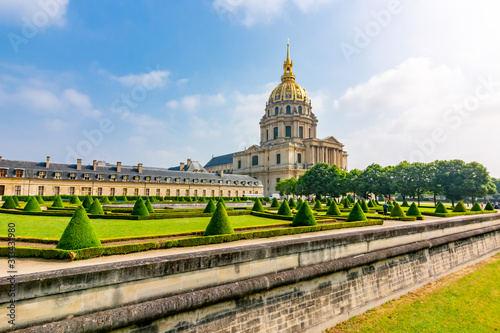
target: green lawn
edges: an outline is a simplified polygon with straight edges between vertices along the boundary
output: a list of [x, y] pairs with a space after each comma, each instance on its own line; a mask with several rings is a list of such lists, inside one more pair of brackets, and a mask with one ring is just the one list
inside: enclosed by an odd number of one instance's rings
[[[100, 239], [107, 238], [135, 236], [145, 236], [150, 235], [180, 233], [204, 230], [210, 221], [210, 217], [198, 217], [194, 218], [165, 219], [161, 220], [123, 220], [101, 219], [90, 219]], [[16, 224], [16, 236], [22, 236], [42, 238], [60, 238], [71, 217], [33, 216], [6, 214], [0, 214], [0, 235], [7, 235], [7, 225], [12, 222]], [[257, 217], [249, 215], [241, 216], [230, 216], [230, 220], [234, 228], [261, 225], [268, 225], [281, 223], [282, 221]]]
[[438, 281], [436, 286], [432, 287], [426, 286], [422, 289], [389, 302], [362, 315], [357, 316], [325, 332], [329, 333], [352, 332], [492, 332], [500, 330], [500, 254], [497, 254], [489, 264], [470, 274], [458, 279], [453, 279], [453, 275]]

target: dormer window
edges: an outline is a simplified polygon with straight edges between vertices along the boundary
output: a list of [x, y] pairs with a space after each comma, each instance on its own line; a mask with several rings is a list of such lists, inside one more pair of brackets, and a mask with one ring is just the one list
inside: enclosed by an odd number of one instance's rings
[[59, 172], [55, 172], [54, 177], [54, 179], [61, 179], [61, 173]]
[[215, 180], [211, 179], [213, 180], [210, 180], [211, 185], [212, 184], [215, 184]]
[[90, 174], [86, 173], [88, 174], [84, 174], [84, 180], [90, 180]]
[[145, 179], [146, 182], [150, 182], [151, 181], [151, 177], [150, 176], [146, 176]]
[[128, 175], [123, 175], [122, 179], [124, 180], [122, 181], [127, 181], [128, 179]]
[[175, 178], [175, 182], [178, 183], [180, 183], [180, 178]]
[[165, 180], [167, 182], [171, 182], [171, 177], [166, 177]]
[[184, 181], [187, 185], [189, 182], [189, 178], [185, 178]]
[[45, 178], [46, 174], [46, 172], [44, 171], [39, 171], [38, 174], [38, 178], [41, 179]]
[[110, 176], [110, 180], [112, 181], [116, 181], [116, 176], [117, 175], [113, 174], [111, 175]]
[[161, 177], [155, 177], [155, 182], [160, 183], [161, 181]]
[[6, 177], [7, 171], [7, 169], [0, 169], [0, 177]]
[[198, 184], [198, 179], [195, 179], [193, 180], [194, 184]]
[[76, 173], [70, 173], [69, 178], [71, 180], [75, 180], [76, 178]]
[[23, 177], [24, 175], [24, 170], [20, 169], [15, 170], [16, 172], [16, 177], [19, 178]]
[[134, 178], [134, 181], [138, 182], [140, 179], [140, 177], [138, 176], [134, 176], [133, 180]]

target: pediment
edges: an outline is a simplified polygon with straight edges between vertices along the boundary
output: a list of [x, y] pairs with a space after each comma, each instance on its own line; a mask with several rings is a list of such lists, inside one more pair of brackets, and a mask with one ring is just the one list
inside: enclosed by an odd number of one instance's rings
[[253, 145], [244, 151], [247, 153], [251, 153], [258, 152], [265, 150], [263, 148], [257, 145]]
[[334, 143], [340, 145], [344, 145], [334, 137], [332, 136], [330, 136], [326, 138], [321, 141], [332, 143]]

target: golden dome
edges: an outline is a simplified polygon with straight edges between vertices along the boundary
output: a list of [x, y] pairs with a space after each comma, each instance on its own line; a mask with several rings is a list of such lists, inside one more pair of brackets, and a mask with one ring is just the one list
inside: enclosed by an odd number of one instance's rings
[[295, 77], [292, 72], [293, 66], [293, 61], [290, 60], [289, 49], [289, 42], [287, 45], [287, 57], [284, 63], [283, 67], [284, 73], [281, 79], [282, 82], [273, 90], [269, 97], [268, 105], [285, 101], [300, 101], [306, 103], [310, 102], [309, 101], [306, 91], [299, 84], [295, 82]]

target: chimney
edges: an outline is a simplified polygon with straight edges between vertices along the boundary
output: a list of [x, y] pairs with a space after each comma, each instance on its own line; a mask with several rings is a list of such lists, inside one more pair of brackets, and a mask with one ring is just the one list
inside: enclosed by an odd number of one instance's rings
[[0, 156], [0, 161], [2, 161], [2, 156]]
[[121, 172], [121, 162], [117, 162], [116, 166], [117, 172]]
[[183, 171], [185, 165], [184, 162], [180, 162], [180, 171]]
[[98, 161], [97, 164], [97, 166], [102, 166], [102, 161]]
[[187, 167], [189, 168], [190, 167], [192, 162], [191, 159], [187, 159]]
[[77, 159], [77, 165], [76, 169], [79, 170], [83, 169], [82, 168], [82, 164], [81, 166], [82, 160], [83, 159]]
[[144, 164], [140, 163], [138, 165], [138, 173], [142, 174], [143, 170], [143, 165]]
[[50, 164], [50, 156], [47, 156], [46, 159], [46, 168], [49, 168]]
[[97, 160], [93, 160], [93, 171], [96, 171], [97, 167]]
[[224, 171], [222, 170], [219, 171], [220, 177], [223, 177], [224, 173]]

